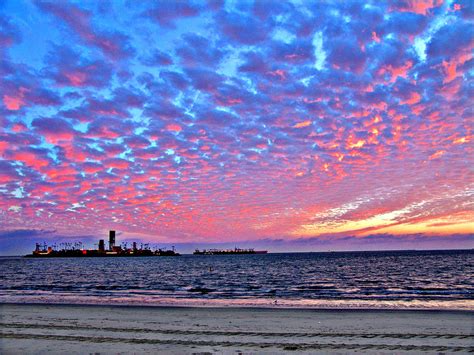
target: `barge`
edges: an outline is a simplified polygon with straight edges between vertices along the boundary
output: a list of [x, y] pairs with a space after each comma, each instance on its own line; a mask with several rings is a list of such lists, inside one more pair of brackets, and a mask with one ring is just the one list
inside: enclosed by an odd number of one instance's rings
[[206, 250], [206, 249], [201, 250], [197, 249], [192, 253], [195, 255], [228, 255], [255, 254], [267, 254], [267, 250], [255, 250], [251, 248], [247, 249], [233, 248], [235, 249], [210, 249]]

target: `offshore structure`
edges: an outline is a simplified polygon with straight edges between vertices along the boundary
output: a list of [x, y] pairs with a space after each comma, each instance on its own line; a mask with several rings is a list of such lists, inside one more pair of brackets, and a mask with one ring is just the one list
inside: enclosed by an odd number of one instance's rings
[[201, 250], [197, 249], [192, 253], [195, 255], [226, 255], [247, 254], [267, 254], [267, 250], [255, 250], [251, 248], [249, 249], [245, 249], [236, 248], [232, 249], [210, 249], [206, 250], [206, 249]]
[[109, 233], [108, 248], [106, 249], [104, 239], [99, 240], [98, 249], [84, 249], [81, 242], [73, 244], [71, 243], [63, 243], [63, 247], [59, 249], [54, 245], [50, 246], [45, 243], [41, 244], [36, 242], [36, 248], [32, 253], [25, 256], [26, 257], [38, 257], [42, 258], [57, 257], [129, 257], [152, 256], [179, 256], [180, 254], [175, 251], [173, 246], [171, 250], [159, 249], [151, 250], [148, 244], [141, 244], [140, 248], [137, 247], [137, 243], [133, 241], [131, 249], [127, 247], [127, 243], [122, 243], [122, 245], [116, 245], [115, 231], [110, 229]]

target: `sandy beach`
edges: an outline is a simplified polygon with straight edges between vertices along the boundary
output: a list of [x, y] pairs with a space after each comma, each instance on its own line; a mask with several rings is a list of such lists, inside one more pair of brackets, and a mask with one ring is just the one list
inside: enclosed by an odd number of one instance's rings
[[365, 353], [474, 352], [474, 312], [422, 311], [342, 310], [234, 308], [94, 306], [74, 305], [27, 305], [1, 304], [0, 309], [0, 354], [33, 353], [37, 354], [56, 353], [102, 353], [168, 353], [180, 354], [225, 353], [285, 353], [289, 352], [314, 353]]

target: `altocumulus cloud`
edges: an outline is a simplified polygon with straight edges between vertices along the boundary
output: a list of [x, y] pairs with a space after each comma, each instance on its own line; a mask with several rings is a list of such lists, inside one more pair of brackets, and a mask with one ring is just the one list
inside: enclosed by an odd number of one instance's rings
[[0, 228], [3, 237], [24, 242], [50, 234], [68, 238], [103, 235], [108, 228], [123, 231], [125, 235], [166, 243], [217, 243], [236, 242], [275, 245], [274, 238], [318, 249], [334, 243], [342, 248], [406, 245], [407, 235], [416, 235], [409, 245], [472, 247], [472, 238], [450, 237], [472, 232], [472, 136], [472, 1], [384, 1], [371, 3], [312, 1], [181, 1], [84, 3], [48, 1], [19, 2], [8, 0], [2, 4], [0, 24]]

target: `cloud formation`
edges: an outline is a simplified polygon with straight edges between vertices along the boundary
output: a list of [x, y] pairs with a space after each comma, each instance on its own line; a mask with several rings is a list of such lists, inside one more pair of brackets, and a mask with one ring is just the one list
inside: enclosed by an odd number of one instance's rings
[[[4, 2], [0, 22], [0, 195], [0, 230], [56, 230], [59, 236], [100, 235], [110, 228], [157, 241], [186, 243], [271, 240], [277, 236], [286, 241], [314, 238], [340, 240], [349, 234], [348, 245], [356, 245], [354, 237], [374, 242], [398, 240], [392, 235], [448, 235], [472, 233], [473, 155], [472, 111], [473, 13], [471, 1], [431, 1], [345, 2], [309, 1], [250, 1], [246, 2], [160, 1], [154, 3], [116, 2], [84, 3], [40, 1], [29, 3]], [[466, 238], [465, 247], [473, 246], [473, 239]], [[35, 33], [42, 33], [45, 39], [37, 40]]]

